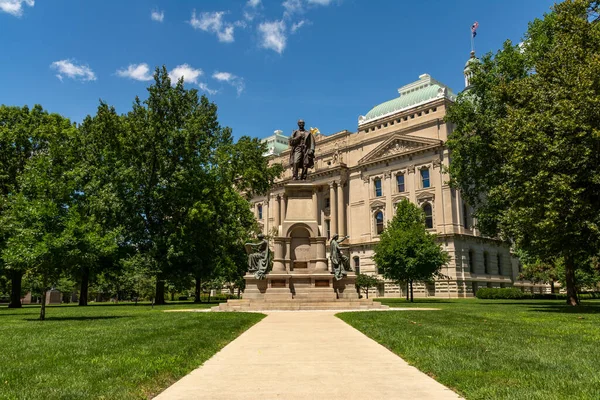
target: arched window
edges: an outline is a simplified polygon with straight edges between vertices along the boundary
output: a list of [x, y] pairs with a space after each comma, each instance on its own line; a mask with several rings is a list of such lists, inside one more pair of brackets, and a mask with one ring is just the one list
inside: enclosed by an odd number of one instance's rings
[[469, 261], [469, 270], [471, 273], [475, 273], [475, 263], [474, 254], [473, 250], [469, 250], [468, 256], [469, 258], [468, 263]]
[[485, 252], [483, 254], [484, 270], [486, 274], [489, 274], [489, 265], [488, 254], [489, 253]]
[[427, 168], [422, 168], [420, 171], [421, 179], [421, 183], [422, 183], [421, 187], [424, 188], [429, 188], [430, 186], [430, 178], [429, 169]]
[[262, 205], [259, 204], [257, 207], [258, 219], [261, 220], [263, 219], [263, 212]]
[[465, 229], [469, 229], [468, 210], [466, 203], [463, 203], [463, 225]]
[[502, 258], [499, 252], [497, 255], [497, 259], [498, 273], [499, 275], [503, 275], [502, 260]]
[[360, 274], [360, 258], [357, 256], [356, 256], [353, 258], [354, 262], [354, 268], [356, 275]]
[[405, 192], [405, 179], [404, 174], [398, 174], [397, 176], [396, 174], [397, 188], [398, 193]]
[[382, 185], [381, 180], [380, 178], [376, 178], [375, 180], [374, 178], [374, 183], [375, 197], [381, 197], [382, 195]]
[[378, 211], [375, 215], [375, 219], [376, 229], [377, 235], [378, 235], [382, 233], [384, 229], [384, 222], [383, 213], [382, 211]]
[[432, 208], [431, 204], [427, 203], [423, 205], [423, 209], [425, 216], [425, 225], [427, 229], [432, 229], [433, 227], [433, 223]]

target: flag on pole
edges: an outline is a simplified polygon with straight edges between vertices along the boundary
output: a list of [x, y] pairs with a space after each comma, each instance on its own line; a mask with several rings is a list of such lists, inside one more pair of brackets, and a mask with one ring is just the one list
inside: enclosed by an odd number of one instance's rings
[[472, 38], [476, 37], [477, 32], [476, 31], [479, 25], [477, 21], [471, 26], [472, 37], [474, 37]]

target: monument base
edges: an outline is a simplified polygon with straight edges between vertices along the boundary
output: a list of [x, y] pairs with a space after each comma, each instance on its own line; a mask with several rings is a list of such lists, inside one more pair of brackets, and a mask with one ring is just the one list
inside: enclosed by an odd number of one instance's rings
[[338, 282], [332, 273], [322, 273], [290, 274], [282, 273], [268, 274], [265, 280], [258, 280], [249, 274], [245, 276], [246, 284], [246, 289], [241, 300], [235, 300], [231, 299], [211, 309], [214, 311], [257, 311], [280, 310], [352, 310], [387, 309], [388, 307], [369, 299], [359, 299], [355, 286], [356, 275], [352, 272]]

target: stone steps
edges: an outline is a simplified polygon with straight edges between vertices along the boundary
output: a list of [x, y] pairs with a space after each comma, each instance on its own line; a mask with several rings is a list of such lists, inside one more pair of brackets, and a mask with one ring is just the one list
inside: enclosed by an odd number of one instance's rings
[[298, 299], [274, 301], [252, 300], [230, 300], [226, 303], [222, 303], [217, 306], [212, 307], [212, 311], [261, 311], [278, 310], [287, 311], [314, 310], [359, 310], [382, 309], [388, 309], [389, 307], [369, 299], [341, 299], [333, 301], [320, 301], [313, 299]]

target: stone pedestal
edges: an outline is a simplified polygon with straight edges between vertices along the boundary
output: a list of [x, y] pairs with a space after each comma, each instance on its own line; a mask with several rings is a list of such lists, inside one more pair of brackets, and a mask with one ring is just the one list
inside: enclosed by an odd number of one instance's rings
[[46, 292], [46, 304], [61, 304], [62, 302], [62, 296], [61, 292], [55, 289], [53, 289]]
[[355, 286], [356, 276], [354, 272], [348, 272], [348, 276], [338, 281], [334, 279], [334, 288], [338, 299], [358, 299], [359, 297], [358, 293]]
[[243, 295], [243, 299], [264, 299], [264, 294], [266, 293], [267, 285], [267, 280], [262, 280], [256, 279], [253, 274], [247, 274], [244, 276], [245, 284], [245, 289]]
[[290, 280], [291, 276], [288, 274], [269, 273], [266, 278], [267, 282], [267, 290], [264, 296], [265, 301], [278, 300], [291, 300], [293, 297], [292, 293], [290, 289]]
[[[282, 215], [278, 231], [280, 236], [273, 238], [273, 267], [264, 280], [258, 280], [251, 274], [245, 275], [246, 287], [242, 301], [230, 301], [232, 309], [333, 309], [337, 307], [348, 309], [363, 307], [380, 307], [380, 305], [359, 301], [355, 286], [356, 277], [354, 272], [348, 272], [349, 276], [337, 282], [328, 270], [328, 261], [326, 257], [326, 239], [320, 232], [317, 219], [319, 214], [317, 198], [317, 186], [304, 182], [295, 182], [285, 185], [285, 192], [282, 197], [285, 205], [281, 207]], [[226, 305], [222, 309], [229, 309]]]
[[28, 304], [32, 304], [32, 294], [31, 292], [27, 292], [23, 298], [21, 300], [21, 304], [23, 305]]

